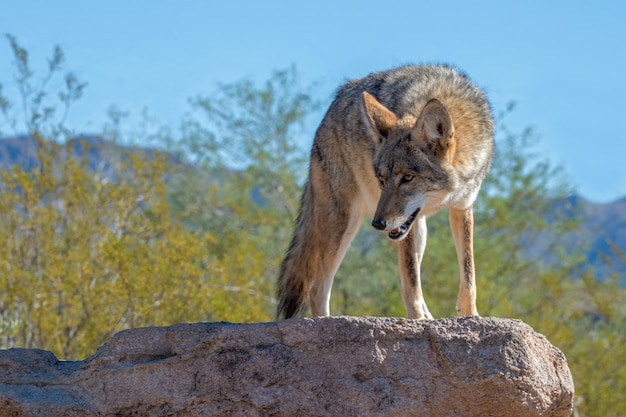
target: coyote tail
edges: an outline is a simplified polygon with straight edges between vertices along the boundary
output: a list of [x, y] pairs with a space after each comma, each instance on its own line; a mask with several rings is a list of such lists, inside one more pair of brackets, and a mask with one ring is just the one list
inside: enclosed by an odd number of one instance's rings
[[302, 315], [307, 307], [307, 298], [312, 284], [311, 279], [312, 271], [310, 265], [310, 254], [309, 242], [311, 223], [312, 200], [311, 195], [311, 187], [308, 180], [304, 188], [300, 206], [297, 217], [295, 230], [286, 255], [281, 265], [278, 278], [277, 293], [278, 302], [277, 309], [277, 319], [294, 317]]

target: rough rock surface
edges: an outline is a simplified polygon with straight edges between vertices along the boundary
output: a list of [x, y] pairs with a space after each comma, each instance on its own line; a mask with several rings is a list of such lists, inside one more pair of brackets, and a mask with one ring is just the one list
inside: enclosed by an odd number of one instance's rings
[[334, 317], [328, 318], [286, 320], [274, 323], [248, 324], [208, 323], [184, 324], [163, 328], [143, 328], [121, 332], [85, 361], [70, 362], [58, 361], [51, 352], [19, 348], [0, 352], [0, 416], [402, 416], [569, 416], [572, 410], [573, 382], [564, 355], [527, 325], [517, 320], [485, 318], [446, 319], [426, 321], [361, 317]]

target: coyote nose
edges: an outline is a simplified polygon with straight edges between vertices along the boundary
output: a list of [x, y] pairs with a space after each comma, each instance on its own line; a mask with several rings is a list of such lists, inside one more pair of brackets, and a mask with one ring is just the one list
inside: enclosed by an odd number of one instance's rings
[[384, 230], [386, 227], [386, 221], [381, 219], [374, 219], [371, 224], [374, 228], [378, 230]]

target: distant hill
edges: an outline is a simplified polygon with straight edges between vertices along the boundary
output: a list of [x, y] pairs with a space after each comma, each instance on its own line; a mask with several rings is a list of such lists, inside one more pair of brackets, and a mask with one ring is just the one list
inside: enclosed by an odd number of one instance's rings
[[[114, 163], [125, 154], [128, 152], [146, 152], [146, 150], [141, 148], [134, 148], [117, 145], [98, 136], [90, 135], [82, 135], [68, 141], [69, 156], [83, 156], [87, 158], [87, 164], [91, 169], [106, 170], [108, 166]], [[37, 152], [37, 142], [32, 136], [17, 136], [13, 137], [0, 138], [0, 169], [4, 170], [16, 165], [20, 166], [27, 172], [38, 165]]]
[[0, 138], [0, 169], [6, 170], [11, 166], [18, 165], [26, 170], [30, 170], [36, 166], [36, 142], [32, 137], [24, 136], [20, 136], [16, 137]]
[[[584, 247], [587, 251], [587, 264], [601, 277], [606, 275], [609, 268], [619, 273], [622, 284], [626, 286], [626, 197], [607, 204], [593, 203], [578, 195], [574, 195], [563, 201], [555, 202], [552, 216], [570, 216], [575, 212], [582, 214], [582, 221], [579, 230], [567, 239], [566, 243], [569, 248]], [[150, 149], [117, 145], [94, 135], [82, 135], [68, 142], [70, 151], [75, 155], [86, 155], [89, 168], [100, 170], [102, 174], [113, 177], [116, 175], [114, 166], [116, 160], [129, 152], [144, 152], [150, 154]], [[0, 138], [0, 169], [5, 170], [17, 164], [27, 170], [37, 167], [36, 149], [38, 143], [31, 137], [23, 136]], [[172, 157], [172, 163], [178, 163], [176, 158]], [[616, 248], [619, 254], [613, 253]]]
[[605, 276], [609, 268], [620, 273], [621, 284], [626, 284], [626, 197], [604, 204], [592, 203], [580, 196], [573, 196], [569, 198], [570, 205], [581, 212], [582, 222], [579, 231], [572, 236], [573, 241], [588, 245], [587, 258], [588, 263], [599, 276]]

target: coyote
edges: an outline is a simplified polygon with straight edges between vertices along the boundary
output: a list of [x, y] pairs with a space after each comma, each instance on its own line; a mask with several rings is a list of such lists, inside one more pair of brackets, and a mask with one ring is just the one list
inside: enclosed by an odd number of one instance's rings
[[302, 314], [308, 303], [314, 316], [329, 315], [329, 302], [334, 276], [365, 216], [372, 218], [372, 227], [386, 233], [397, 249], [402, 286], [401, 291], [408, 318], [432, 318], [423, 297], [420, 279], [420, 269], [427, 238], [426, 217], [442, 209], [449, 208], [449, 221], [455, 244], [461, 278], [456, 308], [458, 316], [477, 316], [475, 276], [473, 254], [473, 204], [490, 166], [494, 148], [493, 135], [494, 127], [489, 104], [484, 95], [465, 75], [448, 66], [405, 66], [347, 82], [340, 89], [317, 130], [311, 151], [309, 176], [304, 188], [294, 234], [278, 277], [278, 317], [288, 318]]

